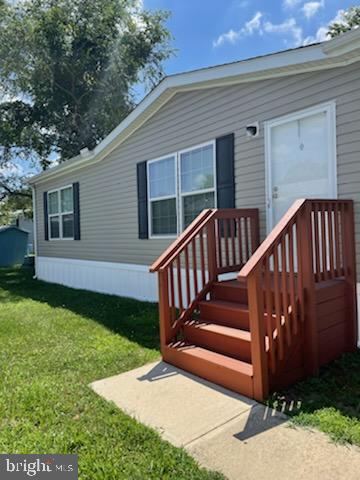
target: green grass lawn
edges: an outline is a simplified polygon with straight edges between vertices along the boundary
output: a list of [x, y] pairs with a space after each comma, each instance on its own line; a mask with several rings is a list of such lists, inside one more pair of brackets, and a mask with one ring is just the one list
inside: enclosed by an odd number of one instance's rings
[[132, 369], [159, 358], [157, 305], [72, 289], [33, 280], [31, 269], [8, 270], [0, 269], [0, 453], [76, 453], [79, 457], [80, 478], [89, 480], [108, 479], [144, 480], [149, 479], [219, 479], [224, 477], [200, 468], [185, 452], [160, 439], [157, 433], [142, 425], [96, 395], [88, 386], [92, 381]]
[[311, 378], [297, 384], [285, 391], [273, 395], [268, 403], [274, 407], [290, 415], [295, 423], [304, 426], [315, 427], [328, 434], [337, 442], [354, 444], [360, 446], [360, 350], [355, 353], [347, 354], [321, 370], [319, 376]]

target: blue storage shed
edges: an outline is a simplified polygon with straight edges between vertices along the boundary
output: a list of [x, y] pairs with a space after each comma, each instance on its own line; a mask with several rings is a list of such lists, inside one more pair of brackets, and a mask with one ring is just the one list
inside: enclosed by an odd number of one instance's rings
[[27, 250], [28, 232], [22, 230], [17, 227], [13, 226], [6, 227], [0, 227], [0, 267], [11, 267], [16, 265], [23, 264], [24, 260]]

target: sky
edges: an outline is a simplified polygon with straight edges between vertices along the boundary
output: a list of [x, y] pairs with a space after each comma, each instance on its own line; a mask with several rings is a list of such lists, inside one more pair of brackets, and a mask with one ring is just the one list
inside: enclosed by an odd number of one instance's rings
[[339, 11], [355, 4], [355, 0], [321, 0], [315, 1], [289, 0], [143, 0], [145, 10], [163, 9], [172, 12], [167, 25], [173, 36], [173, 47], [177, 49], [176, 57], [169, 59], [165, 64], [165, 74], [170, 74], [243, 59], [325, 40], [327, 25], [339, 15]]

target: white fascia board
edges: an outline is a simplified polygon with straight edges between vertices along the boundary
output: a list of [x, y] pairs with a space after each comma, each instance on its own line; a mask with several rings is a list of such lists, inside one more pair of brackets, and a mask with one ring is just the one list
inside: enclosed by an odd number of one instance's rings
[[153, 115], [179, 91], [225, 85], [269, 78], [344, 65], [349, 64], [349, 57], [340, 58], [346, 45], [347, 54], [355, 50], [353, 61], [360, 60], [360, 55], [357, 49], [360, 42], [360, 28], [326, 42], [287, 51], [272, 54], [242, 61], [169, 76], [162, 80], [119, 125], [92, 150], [85, 156], [79, 155], [47, 171], [30, 178], [28, 182], [32, 184], [40, 183], [58, 175], [64, 174], [99, 161], [107, 155], [118, 146]]

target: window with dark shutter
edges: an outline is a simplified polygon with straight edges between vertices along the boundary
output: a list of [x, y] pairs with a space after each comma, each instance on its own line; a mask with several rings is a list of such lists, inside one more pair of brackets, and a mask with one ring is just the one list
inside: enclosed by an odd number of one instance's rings
[[139, 229], [139, 238], [168, 237], [174, 236], [183, 231], [205, 208], [235, 208], [234, 142], [234, 134], [232, 133], [203, 144], [185, 149], [162, 157], [137, 164], [138, 221]]

